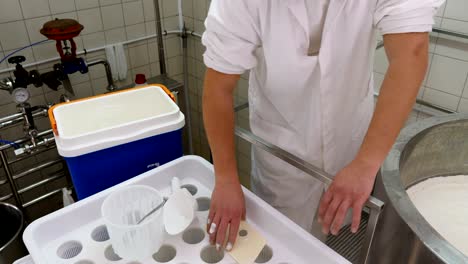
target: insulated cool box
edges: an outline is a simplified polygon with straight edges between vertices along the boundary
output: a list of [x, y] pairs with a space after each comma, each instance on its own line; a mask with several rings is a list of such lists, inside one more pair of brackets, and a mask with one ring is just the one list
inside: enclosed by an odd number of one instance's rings
[[174, 101], [174, 96], [163, 86], [155, 85], [137, 88], [96, 96], [54, 106], [49, 111], [49, 115], [54, 132], [59, 154], [66, 160], [77, 195], [80, 200], [177, 158], [183, 156], [182, 137], [182, 129], [185, 123], [184, 116]]

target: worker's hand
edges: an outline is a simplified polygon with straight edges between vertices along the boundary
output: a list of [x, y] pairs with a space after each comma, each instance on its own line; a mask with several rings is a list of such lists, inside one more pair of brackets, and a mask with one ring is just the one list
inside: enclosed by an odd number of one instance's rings
[[337, 235], [342, 226], [349, 208], [353, 208], [353, 212], [351, 230], [355, 234], [359, 227], [362, 209], [365, 203], [369, 197], [373, 187], [377, 170], [374, 166], [366, 164], [363, 162], [355, 160], [342, 170], [335, 176], [334, 180], [322, 198], [319, 209], [319, 216], [318, 220], [322, 225], [322, 233], [327, 234], [331, 231], [332, 235]]
[[[224, 246], [226, 235], [228, 235], [228, 241], [226, 246], [226, 250], [229, 251], [232, 249], [235, 242], [240, 224], [240, 221], [245, 219], [245, 204], [244, 195], [240, 183], [227, 183], [217, 182], [211, 198], [211, 203], [207, 226], [207, 231], [210, 236], [210, 244], [216, 244], [217, 251]], [[229, 234], [226, 234], [229, 228]]]

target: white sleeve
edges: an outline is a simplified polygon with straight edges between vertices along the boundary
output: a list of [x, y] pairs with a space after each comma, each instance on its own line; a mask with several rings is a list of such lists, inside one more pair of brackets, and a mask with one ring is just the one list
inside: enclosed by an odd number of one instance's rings
[[377, 6], [374, 15], [374, 25], [378, 28], [382, 35], [387, 34], [398, 33], [421, 32], [430, 32], [434, 23], [434, 15], [436, 14], [437, 10], [446, 0], [378, 0]]
[[258, 17], [255, 17], [256, 10], [255, 3], [258, 1], [246, 0], [212, 0], [210, 8], [205, 23], [206, 30], [203, 35], [202, 42], [206, 49], [204, 56], [204, 61], [206, 66], [220, 72], [228, 74], [240, 74], [255, 67], [257, 63], [257, 59], [255, 55], [255, 51], [260, 44], [260, 40], [258, 26]]

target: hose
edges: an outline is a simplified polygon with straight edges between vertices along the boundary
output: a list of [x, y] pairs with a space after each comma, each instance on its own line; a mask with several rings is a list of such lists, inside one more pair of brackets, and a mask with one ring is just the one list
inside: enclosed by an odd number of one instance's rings
[[0, 139], [0, 143], [1, 143], [5, 144], [10, 145], [16, 149], [21, 148], [19, 147], [21, 146], [16, 143], [11, 141], [5, 140]]
[[45, 42], [46, 42], [50, 41], [47, 39], [45, 40], [44, 40], [30, 44], [30, 45], [20, 48], [10, 53], [0, 60], [0, 64], [4, 62], [7, 59], [18, 52], [19, 52], [25, 49], [41, 44]]

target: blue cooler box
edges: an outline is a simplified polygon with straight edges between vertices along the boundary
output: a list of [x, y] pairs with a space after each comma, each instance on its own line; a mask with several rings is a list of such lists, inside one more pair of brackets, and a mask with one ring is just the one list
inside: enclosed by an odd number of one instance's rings
[[54, 131], [58, 152], [66, 160], [78, 198], [82, 199], [108, 188], [163, 164], [183, 156], [182, 137], [182, 129], [185, 123], [184, 118], [172, 95], [164, 86], [154, 85], [117, 92], [88, 98], [57, 105], [49, 110], [49, 114]]

